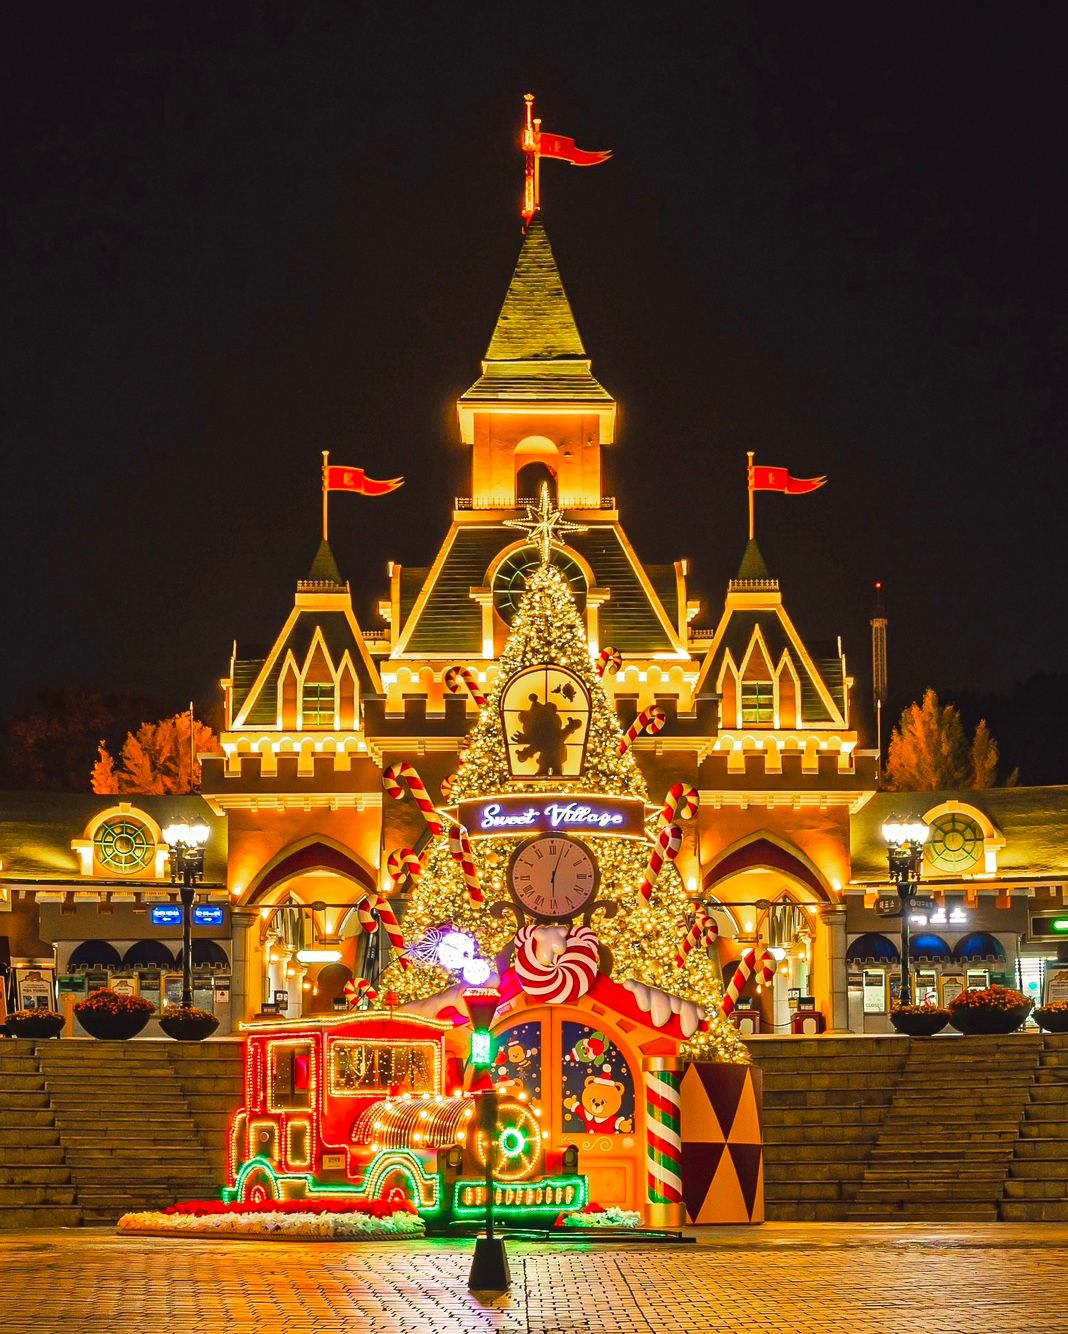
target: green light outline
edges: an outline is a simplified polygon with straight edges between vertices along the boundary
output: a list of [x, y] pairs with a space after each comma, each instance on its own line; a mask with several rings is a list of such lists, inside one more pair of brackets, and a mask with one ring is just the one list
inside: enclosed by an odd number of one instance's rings
[[[588, 1189], [588, 1178], [581, 1175], [553, 1178], [542, 1178], [535, 1182], [508, 1183], [494, 1182], [496, 1190], [519, 1189], [535, 1186], [551, 1189], [574, 1187], [578, 1196], [571, 1204], [561, 1203], [548, 1203], [536, 1205], [494, 1203], [494, 1215], [528, 1218], [551, 1214], [555, 1216], [562, 1212], [578, 1212], [589, 1202]], [[454, 1185], [451, 1211], [456, 1218], [484, 1218], [486, 1205], [463, 1205], [460, 1200], [461, 1190], [468, 1188], [485, 1188], [485, 1179], [458, 1180]]]

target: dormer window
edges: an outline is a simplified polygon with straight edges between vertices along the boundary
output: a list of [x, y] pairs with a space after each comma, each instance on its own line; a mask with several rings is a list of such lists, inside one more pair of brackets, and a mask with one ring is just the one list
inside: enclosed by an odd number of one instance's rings
[[333, 727], [335, 718], [335, 687], [333, 682], [325, 683], [304, 682], [302, 696], [302, 724], [305, 729], [310, 728]]
[[772, 727], [774, 722], [774, 689], [772, 681], [762, 681], [744, 680], [741, 685], [741, 704], [742, 726]]

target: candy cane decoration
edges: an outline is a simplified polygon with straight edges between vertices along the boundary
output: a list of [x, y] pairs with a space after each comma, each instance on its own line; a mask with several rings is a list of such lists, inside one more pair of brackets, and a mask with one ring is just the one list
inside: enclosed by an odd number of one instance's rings
[[595, 661], [595, 669], [598, 676], [602, 677], [606, 674], [612, 675], [618, 672], [622, 664], [622, 653], [614, 647], [604, 647]]
[[682, 843], [682, 831], [678, 825], [670, 824], [661, 829], [657, 836], [649, 860], [645, 875], [639, 887], [641, 895], [647, 902], [651, 900], [653, 887], [665, 862], [673, 862], [677, 856]]
[[383, 896], [375, 894], [367, 896], [356, 905], [357, 921], [364, 931], [370, 934], [378, 930], [381, 925], [391, 945], [400, 956], [399, 962], [403, 968], [409, 967], [409, 960], [403, 956], [406, 947], [404, 938], [392, 908]]
[[682, 820], [690, 820], [695, 816], [698, 809], [699, 797], [696, 787], [679, 782], [673, 785], [665, 795], [665, 803], [659, 817], [659, 825], [667, 825]]
[[378, 1000], [379, 994], [367, 979], [361, 978], [349, 980], [344, 986], [343, 993], [350, 1007], [355, 1009], [364, 998], [371, 1005]]
[[693, 922], [681, 943], [680, 949], [675, 958], [675, 965], [681, 968], [685, 966], [688, 955], [696, 945], [701, 944], [707, 948], [713, 945], [718, 937], [718, 924], [714, 916], [708, 913], [702, 904], [698, 904], [695, 909]]
[[444, 776], [439, 786], [442, 799], [447, 803], [451, 795], [452, 788], [457, 776], [456, 773]]
[[449, 849], [452, 856], [461, 866], [469, 899], [476, 904], [484, 902], [484, 895], [480, 886], [477, 868], [474, 860], [472, 848], [467, 829], [461, 825], [450, 826], [449, 835]]
[[402, 799], [404, 795], [404, 784], [423, 813], [429, 830], [435, 836], [441, 835], [443, 828], [425, 785], [412, 765], [407, 762], [400, 762], [388, 767], [383, 774], [383, 783], [389, 796], [395, 799]]
[[[745, 951], [727, 988], [721, 1007], [724, 1017], [729, 1017], [735, 1007], [740, 994], [746, 983], [755, 971], [757, 963], [756, 952], [753, 947]], [[766, 985], [773, 981], [775, 964], [773, 956], [765, 949], [759, 957], [759, 978]]]
[[487, 702], [486, 697], [482, 694], [475, 676], [468, 668], [461, 666], [453, 666], [446, 670], [444, 677], [444, 684], [449, 692], [455, 694], [461, 694], [465, 686], [477, 707], [484, 708]]
[[643, 1070], [647, 1113], [647, 1191], [649, 1204], [679, 1206], [682, 1202], [682, 1160], [680, 1074], [676, 1070], [653, 1068]]
[[513, 967], [526, 995], [533, 1000], [548, 1003], [571, 1003], [578, 1000], [590, 990], [599, 972], [599, 943], [596, 934], [588, 927], [575, 927], [568, 934], [563, 948], [553, 963], [545, 964], [537, 958], [536, 933], [543, 928], [528, 924], [516, 932]]
[[401, 879], [407, 879], [410, 883], [416, 881], [423, 871], [423, 863], [417, 854], [410, 848], [402, 848], [391, 851], [388, 856], [386, 865], [388, 873], [394, 882], [394, 887]]
[[660, 732], [668, 719], [663, 709], [656, 705], [652, 705], [641, 711], [623, 737], [619, 745], [619, 755], [625, 755], [636, 738], [644, 731], [653, 736]]

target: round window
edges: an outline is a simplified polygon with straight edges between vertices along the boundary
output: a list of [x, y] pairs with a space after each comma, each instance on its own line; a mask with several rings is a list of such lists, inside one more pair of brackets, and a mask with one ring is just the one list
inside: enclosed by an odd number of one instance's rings
[[98, 828], [94, 836], [94, 848], [98, 864], [103, 868], [119, 874], [133, 874], [143, 869], [150, 863], [154, 850], [154, 844], [146, 827], [139, 822], [125, 817], [105, 820]]
[[981, 829], [973, 819], [960, 814], [948, 814], [937, 818], [932, 824], [930, 836], [926, 848], [928, 860], [934, 868], [949, 873], [966, 873], [978, 864], [982, 856], [984, 839]]
[[[493, 607], [506, 623], [510, 623], [516, 611], [529, 576], [541, 563], [540, 552], [533, 544], [512, 552], [499, 566], [493, 578]], [[553, 550], [551, 557], [552, 562], [568, 579], [580, 614], [584, 611], [587, 584], [584, 573], [578, 563], [564, 552]]]

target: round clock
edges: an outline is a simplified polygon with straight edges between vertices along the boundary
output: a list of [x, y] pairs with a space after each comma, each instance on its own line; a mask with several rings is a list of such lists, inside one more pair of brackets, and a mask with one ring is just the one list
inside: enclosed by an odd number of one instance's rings
[[523, 842], [513, 854], [508, 867], [508, 883], [513, 895], [522, 907], [533, 916], [548, 920], [573, 917], [583, 910], [593, 897], [599, 881], [599, 870], [593, 854], [583, 843], [566, 835], [543, 834]]

